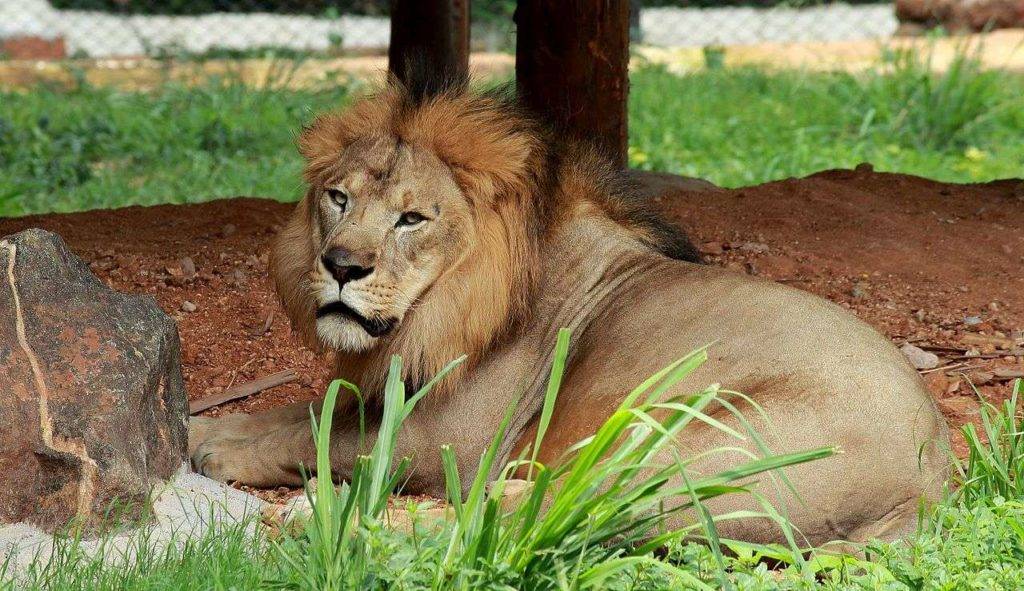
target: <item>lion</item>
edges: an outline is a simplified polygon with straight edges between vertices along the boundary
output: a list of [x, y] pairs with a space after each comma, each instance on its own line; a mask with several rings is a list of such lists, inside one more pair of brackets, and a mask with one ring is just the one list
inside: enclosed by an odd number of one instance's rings
[[[462, 473], [472, 473], [513, 399], [520, 397], [499, 452], [502, 462], [517, 455], [535, 434], [558, 329], [571, 329], [571, 346], [562, 385], [539, 460], [550, 464], [603, 423], [633, 387], [683, 354], [709, 345], [709, 360], [668, 394], [681, 395], [714, 383], [746, 394], [762, 411], [745, 415], [777, 453], [837, 445], [842, 454], [786, 469], [791, 486], [761, 489], [810, 543], [896, 538], [913, 531], [921, 505], [939, 499], [948, 471], [948, 428], [919, 376], [889, 340], [839, 306], [801, 290], [704, 264], [688, 239], [642, 204], [627, 175], [582, 142], [554, 132], [519, 106], [513, 92], [473, 92], [466, 83], [406, 85], [392, 81], [342, 111], [322, 115], [304, 129], [298, 141], [308, 190], [272, 247], [271, 276], [293, 326], [311, 344], [333, 355], [335, 374], [360, 385], [368, 406], [364, 447], [374, 442], [374, 422], [391, 356], [401, 355], [405, 380], [415, 389], [463, 353], [466, 360], [423, 399], [401, 428], [396, 454], [414, 462], [404, 493], [445, 496], [440, 447], [451, 445]], [[192, 420], [189, 449], [196, 470], [212, 478], [263, 487], [302, 484], [301, 466], [316, 465], [307, 403], [255, 414]], [[734, 450], [702, 456], [690, 469], [712, 473], [747, 459], [737, 448], [757, 449], [717, 429], [697, 424], [683, 432], [677, 451], [684, 458], [723, 447]], [[348, 478], [361, 448], [355, 401], [338, 406], [330, 446], [332, 468], [338, 478]], [[781, 542], [783, 532], [771, 518], [749, 517], [720, 523], [721, 536], [757, 542]], [[727, 495], [708, 502], [716, 514], [761, 508], [749, 495]], [[737, 420], [720, 409], [711, 415], [732, 426]]]

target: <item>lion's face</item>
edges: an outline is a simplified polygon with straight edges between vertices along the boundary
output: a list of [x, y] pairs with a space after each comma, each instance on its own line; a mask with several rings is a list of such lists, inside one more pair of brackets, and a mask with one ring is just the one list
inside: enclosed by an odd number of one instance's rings
[[361, 139], [346, 148], [334, 166], [327, 169], [311, 184], [308, 196], [313, 223], [314, 257], [310, 283], [316, 306], [316, 334], [327, 347], [354, 352], [366, 350], [395, 329], [415, 307], [417, 301], [446, 270], [456, 267], [471, 243], [472, 222], [470, 206], [447, 168], [433, 153], [390, 137]]

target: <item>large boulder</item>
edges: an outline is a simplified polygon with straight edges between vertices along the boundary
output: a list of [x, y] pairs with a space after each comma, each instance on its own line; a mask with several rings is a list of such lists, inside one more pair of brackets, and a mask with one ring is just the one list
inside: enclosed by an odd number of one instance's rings
[[186, 458], [187, 401], [179, 363], [180, 346], [176, 326], [149, 296], [124, 295], [108, 288], [92, 275], [87, 265], [70, 251], [58, 235], [40, 230], [29, 230], [0, 239], [0, 491], [0, 523], [28, 521], [51, 531], [77, 517], [90, 526], [112, 510], [122, 516], [138, 513], [154, 483], [172, 476]]

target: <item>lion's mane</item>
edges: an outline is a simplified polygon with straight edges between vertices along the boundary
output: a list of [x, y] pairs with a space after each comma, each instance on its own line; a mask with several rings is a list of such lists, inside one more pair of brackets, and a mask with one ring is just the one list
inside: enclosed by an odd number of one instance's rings
[[[566, 141], [523, 109], [508, 87], [481, 93], [470, 91], [466, 80], [415, 78], [406, 86], [392, 79], [377, 92], [359, 100], [343, 111], [320, 116], [300, 134], [299, 148], [307, 163], [304, 176], [313, 187], [351, 143], [361, 138], [387, 136], [430, 150], [447, 166], [474, 210], [477, 242], [458, 267], [449, 269], [427, 290], [395, 332], [371, 350], [360, 353], [337, 352], [338, 373], [358, 383], [370, 395], [380, 391], [392, 354], [403, 357], [406, 381], [421, 384], [464, 353], [467, 361], [440, 385], [441, 391], [454, 387], [462, 375], [531, 319], [531, 303], [545, 264], [540, 255], [543, 242], [552, 231], [582, 211], [597, 211], [632, 231], [638, 239], [669, 257], [698, 262], [699, 256], [687, 238], [638, 200], [627, 175], [615, 169], [607, 158], [579, 142]], [[308, 276], [313, 267], [312, 220], [308, 194], [278, 237], [272, 252], [271, 272], [278, 293], [294, 325], [310, 344], [315, 344], [314, 303]]]

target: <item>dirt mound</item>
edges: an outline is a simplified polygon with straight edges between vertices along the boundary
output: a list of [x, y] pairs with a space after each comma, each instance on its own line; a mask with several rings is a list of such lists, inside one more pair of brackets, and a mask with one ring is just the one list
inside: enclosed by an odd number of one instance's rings
[[[975, 419], [976, 411], [965, 376], [977, 382], [985, 396], [998, 401], [1009, 393], [1008, 377], [1024, 370], [1019, 343], [1024, 331], [1024, 182], [1004, 181], [975, 185], [950, 185], [902, 175], [873, 173], [866, 167], [856, 171], [834, 171], [742, 189], [670, 190], [655, 198], [671, 218], [685, 226], [713, 263], [782, 281], [839, 302], [901, 344], [908, 342], [939, 353], [943, 368], [925, 375], [952, 424]], [[268, 244], [293, 206], [267, 200], [241, 198], [196, 205], [160, 206], [0, 220], [0, 236], [34, 226], [58, 232], [104, 281], [118, 290], [153, 294], [165, 311], [178, 319], [183, 350], [184, 374], [190, 398], [197, 399], [281, 370], [295, 369], [300, 380], [206, 412], [213, 414], [256, 410], [314, 397], [326, 387], [326, 364], [294, 337], [266, 279]]]

